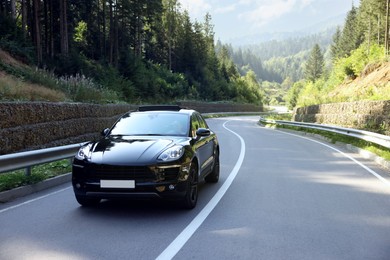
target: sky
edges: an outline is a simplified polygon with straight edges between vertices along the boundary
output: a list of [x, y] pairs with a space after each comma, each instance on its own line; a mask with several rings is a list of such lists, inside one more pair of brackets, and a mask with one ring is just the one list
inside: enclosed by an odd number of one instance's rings
[[183, 9], [188, 9], [190, 16], [193, 20], [204, 21], [204, 17], [207, 12], [211, 14], [212, 22], [214, 25], [215, 39], [225, 42], [245, 36], [249, 36], [263, 33], [286, 32], [290, 32], [299, 31], [337, 16], [344, 15], [352, 8], [353, 1], [357, 2], [359, 0], [179, 0]]

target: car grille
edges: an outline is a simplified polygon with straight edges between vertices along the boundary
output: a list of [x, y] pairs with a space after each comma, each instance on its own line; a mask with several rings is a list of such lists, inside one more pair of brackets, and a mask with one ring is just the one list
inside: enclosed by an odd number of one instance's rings
[[149, 182], [176, 180], [179, 173], [180, 167], [171, 168], [167, 168], [158, 172], [156, 172], [145, 166], [121, 166], [99, 165], [94, 165], [93, 169], [89, 170], [89, 178], [100, 179], [127, 180], [133, 180]]

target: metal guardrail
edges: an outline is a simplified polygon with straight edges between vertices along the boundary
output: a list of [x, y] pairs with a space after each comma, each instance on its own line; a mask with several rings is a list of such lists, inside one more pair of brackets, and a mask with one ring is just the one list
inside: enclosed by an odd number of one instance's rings
[[350, 128], [346, 128], [329, 125], [309, 123], [298, 122], [278, 120], [268, 120], [260, 117], [260, 121], [263, 123], [268, 123], [284, 125], [299, 127], [314, 129], [326, 131], [353, 137], [360, 139], [377, 144], [386, 148], [390, 149], [390, 136], [389, 136], [367, 131], [354, 129]]
[[[81, 146], [86, 143], [78, 143], [80, 144], [75, 144], [44, 149], [30, 151], [11, 154], [5, 155], [0, 155], [0, 174], [12, 171], [21, 169], [25, 169], [26, 175], [31, 175], [31, 167], [42, 164], [56, 161], [64, 159], [72, 158], [76, 153]], [[258, 115], [262, 112], [230, 112], [224, 112], [222, 113], [208, 113], [209, 115], [216, 114], [241, 114], [254, 115]], [[205, 113], [202, 114], [206, 115]]]
[[76, 153], [80, 147], [83, 143], [78, 143], [80, 144], [75, 144], [44, 149], [35, 150], [31, 151], [24, 152], [5, 155], [0, 156], [0, 174], [6, 172], [22, 169], [26, 169], [26, 175], [31, 175], [31, 167], [37, 165], [47, 163], [64, 159], [72, 158]]

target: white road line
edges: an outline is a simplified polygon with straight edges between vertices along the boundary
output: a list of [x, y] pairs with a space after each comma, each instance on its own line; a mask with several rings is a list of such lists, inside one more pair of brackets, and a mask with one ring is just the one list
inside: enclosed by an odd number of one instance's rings
[[226, 121], [223, 125], [224, 128], [235, 135], [240, 139], [241, 145], [241, 151], [238, 159], [234, 167], [226, 180], [221, 187], [214, 196], [202, 210], [198, 214], [192, 221], [176, 238], [156, 259], [159, 260], [163, 260], [172, 259], [185, 244], [196, 231], [205, 220], [218, 203], [222, 198], [232, 183], [236, 176], [241, 166], [245, 156], [245, 143], [242, 137], [225, 126], [230, 121]]
[[14, 209], [24, 205], [29, 204], [36, 201], [46, 198], [53, 195], [57, 194], [66, 190], [70, 189], [72, 187], [68, 187], [48, 194], [43, 196], [38, 197], [34, 199], [29, 200], [19, 204], [0, 210], [0, 213], [3, 213], [12, 209]]
[[326, 144], [319, 141], [302, 136], [290, 133], [287, 133], [282, 131], [278, 131], [278, 132], [289, 135], [305, 139], [319, 144], [329, 148], [339, 153], [348, 158], [360, 166], [378, 179], [383, 183], [388, 186], [390, 187], [390, 182], [374, 171], [368, 167], [363, 164], [352, 157], [339, 150], [338, 149]]

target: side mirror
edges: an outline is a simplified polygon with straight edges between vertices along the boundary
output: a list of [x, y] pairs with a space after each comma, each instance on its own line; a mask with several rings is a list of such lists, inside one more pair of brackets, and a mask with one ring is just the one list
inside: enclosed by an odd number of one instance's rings
[[200, 128], [196, 131], [196, 135], [202, 137], [210, 136], [211, 132], [209, 129], [204, 128]]
[[106, 136], [109, 134], [110, 130], [111, 129], [108, 128], [104, 129], [101, 133], [101, 135], [105, 137]]

